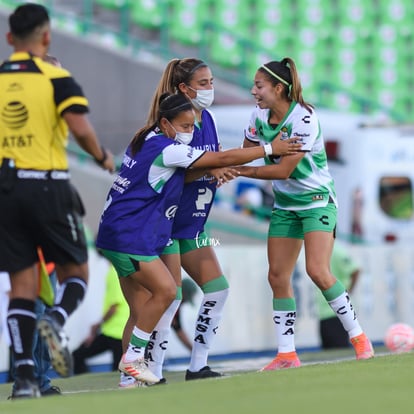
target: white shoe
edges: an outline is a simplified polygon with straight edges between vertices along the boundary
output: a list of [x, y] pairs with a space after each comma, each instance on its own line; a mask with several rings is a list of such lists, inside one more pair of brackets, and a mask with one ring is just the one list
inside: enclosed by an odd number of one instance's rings
[[122, 357], [118, 367], [119, 370], [129, 376], [133, 377], [135, 380], [143, 382], [148, 384], [148, 385], [157, 383], [161, 380], [152, 373], [148, 367], [147, 361], [143, 357], [131, 362], [124, 362], [125, 354]]
[[118, 387], [122, 389], [127, 389], [141, 387], [146, 387], [145, 383], [141, 381], [138, 381], [133, 377], [122, 372], [121, 371], [120, 379], [120, 383], [119, 381]]

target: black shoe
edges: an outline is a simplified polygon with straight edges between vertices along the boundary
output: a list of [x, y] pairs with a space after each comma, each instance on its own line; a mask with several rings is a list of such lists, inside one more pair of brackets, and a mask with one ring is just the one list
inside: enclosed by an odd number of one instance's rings
[[40, 336], [46, 341], [48, 348], [50, 357], [53, 368], [61, 377], [68, 377], [73, 375], [73, 362], [71, 354], [68, 347], [68, 338], [64, 332], [62, 327], [51, 317], [48, 315], [43, 315], [38, 322], [38, 328]]
[[28, 398], [38, 398], [41, 396], [37, 382], [27, 379], [17, 378], [14, 384], [12, 395], [7, 399], [15, 400], [13, 399]]
[[60, 388], [56, 386], [52, 386], [47, 389], [43, 391], [41, 391], [41, 395], [43, 396], [47, 396], [60, 395], [62, 394]]
[[196, 372], [193, 372], [189, 370], [186, 371], [185, 381], [191, 380], [202, 379], [220, 377], [222, 376], [222, 374], [211, 370], [209, 366], [206, 366]]

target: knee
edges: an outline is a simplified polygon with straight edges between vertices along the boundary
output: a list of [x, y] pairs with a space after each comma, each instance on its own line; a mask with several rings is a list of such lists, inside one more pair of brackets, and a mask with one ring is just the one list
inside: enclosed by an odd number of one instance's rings
[[160, 298], [164, 304], [165, 304], [167, 308], [174, 300], [177, 296], [177, 288], [175, 284], [172, 285], [164, 288], [160, 293]]
[[330, 272], [328, 268], [325, 269], [317, 266], [307, 265], [306, 270], [307, 273], [311, 279], [320, 289], [324, 290], [329, 288], [334, 283], [335, 279], [331, 273]]
[[289, 278], [285, 278], [282, 274], [275, 272], [269, 272], [268, 275], [268, 282], [270, 286], [274, 289], [284, 286], [286, 283], [289, 284]]

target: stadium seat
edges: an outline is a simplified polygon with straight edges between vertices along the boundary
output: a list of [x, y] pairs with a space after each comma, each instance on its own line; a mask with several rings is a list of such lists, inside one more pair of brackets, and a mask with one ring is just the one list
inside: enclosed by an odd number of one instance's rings
[[143, 0], [137, 1], [131, 0], [129, 1], [130, 13], [130, 19], [132, 23], [145, 28], [155, 29], [160, 28], [163, 21], [163, 17], [166, 15], [170, 0]]
[[216, 63], [217, 63], [224, 67], [233, 68], [242, 64], [243, 62], [243, 48], [242, 44], [237, 36], [229, 32], [220, 31], [222, 32], [213, 32], [209, 38], [210, 54], [211, 59]]
[[354, 0], [338, 0], [337, 5], [336, 11], [337, 15], [337, 25], [342, 26], [350, 26], [356, 28], [365, 29], [368, 31], [375, 27], [375, 23], [377, 14], [375, 8], [370, 5], [368, 1]]
[[311, 28], [318, 29], [319, 32], [330, 32], [337, 27], [336, 12], [336, 8], [332, 6], [332, 0], [301, 0], [296, 3], [296, 7], [292, 17], [291, 18], [296, 28]]
[[215, 23], [219, 26], [225, 28], [225, 30], [240, 37], [249, 38], [253, 21], [252, 20], [251, 5], [250, 1], [246, 1], [241, 2], [237, 0], [212, 0], [211, 5]]
[[[298, 57], [297, 52], [297, 40], [289, 33], [278, 33], [272, 30], [267, 32], [262, 30], [260, 34], [261, 44], [265, 43], [268, 45], [272, 44], [272, 47], [256, 47], [256, 57], [249, 59], [246, 63], [246, 69], [247, 73], [255, 73], [258, 67], [267, 62], [274, 60], [280, 60], [286, 57], [290, 57], [296, 61]], [[256, 41], [260, 38], [256, 35]]]
[[[251, 20], [252, 24], [251, 37], [256, 46], [258, 51], [271, 52], [273, 55], [286, 53], [286, 50], [278, 51], [285, 48], [284, 39], [294, 35], [292, 32], [293, 24], [293, 8], [287, 4], [286, 0], [257, 0], [251, 12], [252, 15]], [[280, 30], [281, 27], [290, 28], [287, 30]], [[285, 2], [287, 7], [282, 6]]]
[[104, 8], [109, 9], [115, 10], [125, 5], [127, 1], [128, 0], [95, 0], [96, 4]]
[[[288, 56], [295, 60], [301, 77], [305, 98], [325, 105], [348, 110], [360, 110], [361, 104], [352, 100], [352, 93], [386, 104], [390, 108], [407, 111], [414, 106], [414, 94], [408, 92], [414, 84], [414, 8], [411, 0], [284, 0], [94, 0], [94, 4], [111, 11], [124, 11], [120, 24], [128, 22], [126, 5], [130, 7], [129, 22], [140, 27], [158, 30], [163, 29], [169, 40], [180, 44], [211, 60], [212, 63], [234, 71], [234, 80], [244, 78], [248, 84], [261, 64]], [[55, 25], [81, 35], [85, 27], [77, 17], [55, 16]], [[327, 82], [337, 88], [338, 92], [320, 86]], [[108, 44], [122, 44], [108, 36]], [[3, 0], [3, 4], [15, 4], [13, 0]]]
[[201, 42], [205, 23], [213, 21], [214, 23], [214, 18], [211, 13], [210, 5], [208, 1], [188, 0], [176, 0], [171, 3], [171, 9], [169, 15], [169, 26], [171, 38], [185, 45], [196, 45]]
[[412, 20], [414, 16], [413, 3], [409, 0], [391, 0], [387, 1], [382, 1], [378, 2], [378, 24], [389, 24], [396, 28], [403, 25], [412, 25]]
[[234, 0], [212, 0], [210, 4], [211, 8], [211, 12], [214, 16], [214, 24], [208, 42], [208, 46], [212, 60], [224, 67], [232, 68], [235, 66], [246, 66], [249, 52], [251, 42], [249, 34], [251, 27], [250, 1], [241, 2]]

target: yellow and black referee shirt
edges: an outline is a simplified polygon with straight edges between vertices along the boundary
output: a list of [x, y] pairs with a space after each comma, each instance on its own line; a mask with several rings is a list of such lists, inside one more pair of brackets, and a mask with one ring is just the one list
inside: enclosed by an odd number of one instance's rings
[[88, 102], [83, 93], [81, 88], [75, 81], [67, 70], [52, 65], [26, 52], [16, 52], [0, 65], [0, 163], [3, 158], [10, 158], [15, 160], [16, 168], [42, 170], [68, 170], [68, 162], [66, 152], [68, 133], [67, 125], [61, 115], [66, 111], [81, 113], [88, 112]]

